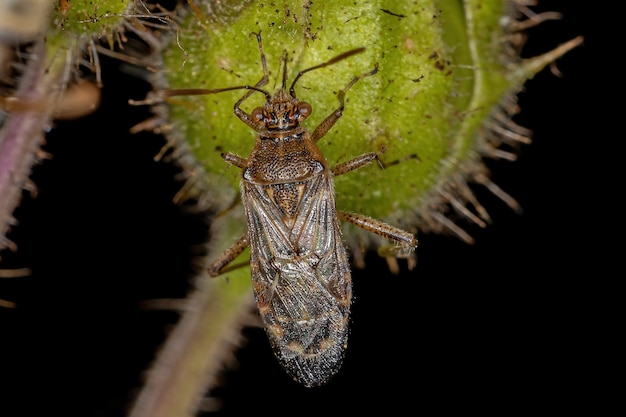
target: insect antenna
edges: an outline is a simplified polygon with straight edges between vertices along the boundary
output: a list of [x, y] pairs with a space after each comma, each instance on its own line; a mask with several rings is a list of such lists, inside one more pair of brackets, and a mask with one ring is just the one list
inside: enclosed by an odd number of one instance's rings
[[[286, 89], [287, 71], [287, 53], [286, 49], [283, 53], [283, 54], [281, 59], [283, 64], [283, 71], [282, 84], [281, 89], [284, 90]], [[290, 94], [292, 89], [293, 91], [293, 85], [291, 89], [290, 90]], [[296, 97], [292, 95], [294, 98]]]
[[[296, 98], [295, 90], [294, 88], [296, 83], [302, 75], [313, 70], [325, 67], [331, 65], [347, 58], [353, 55], [363, 52], [367, 48], [361, 47], [343, 53], [325, 62], [312, 67], [306, 69], [299, 72], [292, 83], [289, 90], [289, 94], [294, 98]], [[285, 82], [285, 78], [283, 78], [283, 85]]]
[[243, 89], [256, 91], [264, 94], [267, 101], [271, 101], [271, 94], [263, 89], [254, 86], [248, 85], [243, 85], [239, 86], [235, 86], [217, 89], [172, 89], [164, 90], [160, 92], [161, 95], [166, 97], [191, 95], [204, 95], [220, 93], [226, 91], [239, 90]]

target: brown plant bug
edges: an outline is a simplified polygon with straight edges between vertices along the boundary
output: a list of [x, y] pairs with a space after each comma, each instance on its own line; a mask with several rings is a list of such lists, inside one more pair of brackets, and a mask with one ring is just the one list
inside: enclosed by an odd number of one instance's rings
[[[347, 342], [351, 295], [351, 273], [339, 223], [340, 219], [397, 242], [398, 252], [410, 253], [418, 245], [414, 235], [363, 215], [336, 211], [333, 178], [364, 166], [377, 159], [377, 153], [367, 153], [330, 168], [316, 144], [335, 124], [343, 114], [345, 93], [359, 80], [377, 73], [378, 67], [354, 78], [338, 93], [339, 105], [311, 134], [299, 124], [311, 114], [311, 105], [297, 99], [294, 87], [301, 76], [310, 71], [328, 66], [364, 51], [365, 47], [353, 49], [322, 63], [299, 72], [287, 92], [287, 53], [282, 56], [283, 75], [281, 89], [274, 96], [261, 88], [268, 82], [269, 76], [260, 33], [256, 34], [264, 76], [253, 86], [246, 85], [217, 89], [185, 89], [164, 91], [165, 96], [212, 94], [239, 89], [249, 90], [234, 104], [234, 113], [243, 122], [258, 133], [254, 149], [247, 159], [231, 153], [222, 153], [224, 161], [242, 170], [241, 192], [247, 220], [247, 233], [238, 240], [208, 268], [209, 276], [218, 276], [249, 245], [251, 249], [250, 263], [254, 295], [271, 345], [282, 366], [295, 380], [308, 387], [324, 384], [340, 368]], [[239, 107], [255, 91], [265, 95], [267, 103], [248, 114]]]

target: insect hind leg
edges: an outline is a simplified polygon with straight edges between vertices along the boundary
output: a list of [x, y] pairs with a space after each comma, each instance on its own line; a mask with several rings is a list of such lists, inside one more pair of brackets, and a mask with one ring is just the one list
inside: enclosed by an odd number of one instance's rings
[[337, 215], [340, 220], [346, 221], [354, 225], [367, 231], [397, 242], [398, 246], [394, 247], [392, 251], [389, 247], [384, 249], [384, 256], [388, 256], [407, 257], [411, 255], [413, 251], [417, 246], [418, 242], [416, 238], [413, 234], [385, 223], [381, 221], [361, 214], [337, 211]]

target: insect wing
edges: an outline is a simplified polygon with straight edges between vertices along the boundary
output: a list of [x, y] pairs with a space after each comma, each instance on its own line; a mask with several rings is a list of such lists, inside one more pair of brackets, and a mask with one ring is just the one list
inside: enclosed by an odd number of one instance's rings
[[[259, 185], [244, 181], [243, 193], [247, 203], [248, 234], [250, 239], [252, 280], [256, 299], [269, 338], [275, 353], [285, 370], [296, 380], [306, 386], [322, 385], [337, 371], [341, 364], [348, 336], [348, 323], [351, 293], [351, 277], [346, 253], [342, 241], [339, 223], [336, 216], [333, 186], [330, 176], [325, 171], [302, 182], [276, 185]], [[272, 197], [273, 187], [285, 187], [295, 188], [299, 197], [296, 212], [286, 223], [284, 212]]]

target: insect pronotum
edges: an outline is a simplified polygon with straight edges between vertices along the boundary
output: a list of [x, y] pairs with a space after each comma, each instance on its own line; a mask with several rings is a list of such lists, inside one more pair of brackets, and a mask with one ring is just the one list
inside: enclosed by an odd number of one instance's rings
[[[365, 50], [361, 48], [351, 50], [322, 63], [299, 72], [287, 91], [287, 53], [282, 56], [283, 75], [281, 89], [273, 95], [261, 88], [268, 82], [269, 75], [260, 32], [257, 37], [264, 77], [253, 86], [246, 85], [217, 89], [166, 90], [166, 96], [211, 94], [240, 89], [249, 90], [234, 104], [234, 113], [243, 122], [258, 133], [254, 149], [247, 159], [231, 153], [222, 153], [224, 161], [242, 170], [241, 192], [247, 220], [247, 233], [238, 240], [207, 269], [210, 276], [218, 276], [249, 245], [251, 249], [250, 263], [254, 295], [271, 345], [281, 365], [297, 381], [308, 387], [324, 384], [340, 368], [347, 342], [351, 295], [351, 274], [342, 236], [339, 219], [397, 242], [399, 251], [410, 252], [417, 246], [414, 235], [364, 215], [336, 211], [333, 178], [364, 166], [377, 159], [377, 153], [367, 153], [330, 168], [316, 144], [335, 124], [343, 114], [345, 93], [359, 80], [377, 73], [378, 67], [354, 78], [338, 93], [339, 105], [311, 134], [299, 124], [313, 112], [311, 105], [298, 99], [295, 92], [295, 84], [305, 73], [334, 64]], [[267, 103], [248, 114], [239, 107], [254, 92], [264, 93]]]

